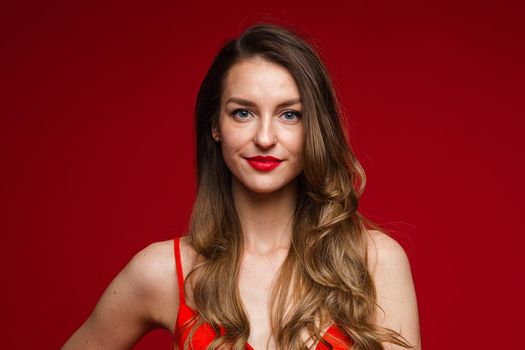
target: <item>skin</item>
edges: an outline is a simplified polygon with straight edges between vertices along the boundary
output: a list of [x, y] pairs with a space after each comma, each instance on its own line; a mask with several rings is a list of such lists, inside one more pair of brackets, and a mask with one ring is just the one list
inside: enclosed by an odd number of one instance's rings
[[[250, 321], [251, 330], [248, 342], [256, 349], [275, 349], [272, 339], [267, 345], [270, 333], [269, 313], [270, 305], [269, 297], [275, 275], [286, 256], [292, 235], [290, 221], [295, 204], [296, 178], [303, 166], [304, 127], [302, 122], [300, 101], [281, 107], [282, 102], [299, 99], [299, 91], [293, 78], [285, 68], [258, 58], [253, 58], [236, 63], [228, 72], [222, 97], [219, 122], [211, 131], [213, 137], [220, 143], [226, 164], [232, 173], [232, 193], [243, 230], [245, 249], [242, 257], [239, 284], [240, 295]], [[178, 287], [173, 252], [173, 240], [153, 243], [136, 254], [105, 290], [91, 315], [63, 346], [62, 350], [79, 349], [129, 349], [146, 333], [159, 327], [173, 333], [178, 311]], [[385, 311], [378, 313], [377, 323], [398, 331], [417, 349], [421, 349], [417, 305], [409, 262], [403, 248], [389, 236], [377, 231], [369, 231], [369, 267], [377, 289], [379, 306]], [[278, 167], [268, 172], [262, 172], [251, 167], [245, 158], [257, 155], [270, 155], [283, 160]], [[181, 255], [183, 274], [187, 275], [199, 258], [184, 236], [181, 241]], [[240, 98], [251, 102], [228, 102], [232, 98]], [[193, 306], [191, 292], [186, 297], [189, 306]], [[386, 344], [388, 350], [397, 350], [397, 347]]]

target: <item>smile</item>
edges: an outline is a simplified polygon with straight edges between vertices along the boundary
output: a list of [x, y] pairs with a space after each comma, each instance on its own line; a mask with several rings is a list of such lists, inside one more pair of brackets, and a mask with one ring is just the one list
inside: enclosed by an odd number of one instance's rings
[[281, 162], [281, 160], [277, 158], [270, 156], [257, 156], [255, 157], [247, 158], [248, 163], [255, 169], [257, 170], [264, 171], [268, 171], [272, 170], [278, 166]]

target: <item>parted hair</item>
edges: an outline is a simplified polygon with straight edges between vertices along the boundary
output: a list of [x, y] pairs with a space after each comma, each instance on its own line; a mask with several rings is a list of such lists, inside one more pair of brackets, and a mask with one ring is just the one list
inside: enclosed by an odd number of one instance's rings
[[[189, 273], [182, 288], [191, 289], [197, 316], [186, 325], [190, 330], [183, 349], [190, 349], [188, 341], [202, 323], [208, 323], [217, 334], [208, 349], [244, 349], [250, 333], [249, 320], [241, 301], [238, 286], [240, 259], [243, 248], [243, 234], [232, 196], [231, 185], [232, 174], [224, 162], [220, 145], [212, 137], [211, 129], [218, 124], [222, 91], [228, 69], [243, 59], [260, 58], [280, 65], [288, 70], [297, 83], [303, 108], [302, 115], [305, 128], [304, 167], [297, 179], [296, 205], [292, 221], [292, 239], [289, 251], [279, 271], [272, 294], [271, 324], [273, 337], [278, 350], [309, 349], [307, 342], [325, 342], [321, 331], [333, 322], [352, 339], [354, 350], [384, 350], [384, 342], [411, 347], [399, 333], [379, 326], [374, 322], [378, 309], [374, 284], [367, 266], [367, 235], [369, 229], [380, 229], [379, 225], [364, 217], [358, 210], [358, 203], [366, 182], [364, 171], [352, 151], [341, 107], [327, 69], [311, 42], [292, 28], [269, 23], [260, 23], [247, 28], [238, 38], [227, 40], [216, 55], [200, 86], [195, 105], [197, 193], [188, 226], [189, 242], [201, 259]], [[300, 334], [307, 334], [307, 340]]]

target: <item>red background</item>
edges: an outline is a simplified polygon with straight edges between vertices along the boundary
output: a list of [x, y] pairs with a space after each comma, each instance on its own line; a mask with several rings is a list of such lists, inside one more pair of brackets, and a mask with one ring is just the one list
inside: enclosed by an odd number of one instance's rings
[[[351, 121], [352, 142], [369, 178], [361, 210], [373, 219], [398, 231], [396, 236], [410, 256], [418, 297], [424, 349], [446, 349], [516, 348], [521, 342], [523, 311], [523, 177], [524, 8], [516, 1], [471, 2], [459, 1], [328, 1], [307, 5], [301, 1], [253, 3], [240, 0], [234, 4], [166, 1], [141, 2], [87, 2], [57, 1], [3, 5], [1, 12], [1, 175], [2, 306], [3, 349], [58, 348], [88, 316], [106, 286], [136, 252], [152, 242], [171, 238], [183, 230], [194, 198], [193, 104], [199, 84], [220, 44], [249, 25], [264, 19], [294, 26], [311, 36], [324, 56]], [[136, 349], [169, 349], [169, 333], [157, 331], [146, 335]]]

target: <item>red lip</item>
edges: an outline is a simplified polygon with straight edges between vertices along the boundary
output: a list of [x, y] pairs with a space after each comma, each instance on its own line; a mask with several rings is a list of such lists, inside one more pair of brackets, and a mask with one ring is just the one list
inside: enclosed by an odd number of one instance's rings
[[257, 170], [264, 171], [269, 171], [277, 167], [281, 162], [281, 160], [277, 158], [270, 156], [257, 156], [253, 157], [247, 158], [248, 163], [255, 169]]
[[281, 160], [272, 156], [257, 156], [248, 158], [246, 158], [253, 161], [262, 162], [281, 162]]

